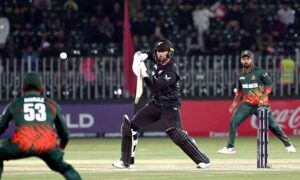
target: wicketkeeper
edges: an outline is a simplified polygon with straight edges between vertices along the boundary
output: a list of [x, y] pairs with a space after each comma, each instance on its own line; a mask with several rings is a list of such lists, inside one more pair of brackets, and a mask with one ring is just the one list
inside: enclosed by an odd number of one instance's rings
[[[272, 81], [266, 71], [261, 68], [255, 66], [253, 62], [254, 56], [252, 52], [248, 50], [244, 50], [241, 54], [241, 63], [243, 67], [242, 71], [238, 78], [238, 86], [236, 94], [232, 104], [229, 109], [231, 113], [234, 111], [241, 97], [243, 97], [243, 102], [237, 109], [234, 113], [229, 126], [229, 137], [227, 145], [223, 148], [218, 151], [220, 153], [229, 154], [236, 153], [234, 146], [235, 145], [236, 131], [239, 125], [246, 120], [249, 116], [253, 114], [257, 115], [257, 110], [260, 105], [269, 106], [268, 96], [272, 89]], [[282, 141], [285, 147], [288, 152], [296, 152], [296, 150], [286, 135], [283, 131], [278, 125], [274, 119], [271, 110], [269, 113], [269, 128], [272, 133], [278, 138]]]

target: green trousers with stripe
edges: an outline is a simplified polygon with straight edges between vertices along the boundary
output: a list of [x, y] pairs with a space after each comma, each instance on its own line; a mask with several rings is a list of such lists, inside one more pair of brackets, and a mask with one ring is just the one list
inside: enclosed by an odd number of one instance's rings
[[[242, 123], [251, 115], [257, 115], [258, 106], [256, 105], [251, 105], [247, 103], [242, 103], [237, 109], [234, 113], [232, 118], [230, 122], [229, 129], [229, 137], [227, 145], [228, 148], [231, 148], [235, 146], [236, 133], [237, 129], [241, 123]], [[269, 130], [278, 138], [282, 141], [285, 146], [289, 146], [290, 144], [290, 142], [288, 138], [281, 128], [278, 125], [274, 119], [274, 118], [271, 111], [269, 113]]]
[[29, 157], [37, 157], [43, 160], [48, 166], [48, 167], [64, 176], [66, 178], [64, 179], [73, 180], [81, 180], [81, 178], [79, 174], [70, 164], [66, 163], [63, 159], [64, 152], [57, 146], [54, 149], [44, 153], [39, 154], [32, 150], [26, 152], [19, 150], [18, 145], [12, 142], [11, 139], [7, 139], [0, 143], [0, 180], [2, 175], [3, 169], [3, 161], [14, 160]]

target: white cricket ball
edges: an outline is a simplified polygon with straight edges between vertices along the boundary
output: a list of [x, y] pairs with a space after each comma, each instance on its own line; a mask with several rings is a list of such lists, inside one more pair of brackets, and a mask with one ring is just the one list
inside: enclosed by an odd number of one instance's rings
[[60, 56], [60, 59], [65, 60], [67, 57], [67, 53], [65, 52], [61, 52], [59, 56]]
[[238, 89], [236, 88], [234, 88], [233, 91], [235, 93], [237, 93]]

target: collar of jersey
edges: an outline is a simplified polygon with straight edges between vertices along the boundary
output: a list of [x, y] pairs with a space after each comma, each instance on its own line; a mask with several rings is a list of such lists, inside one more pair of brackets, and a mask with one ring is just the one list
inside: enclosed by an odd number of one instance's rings
[[161, 65], [159, 64], [160, 69], [161, 68], [165, 68], [169, 66], [173, 63], [173, 59], [169, 59], [171, 60], [165, 65]]
[[34, 95], [40, 96], [41, 95], [40, 92], [36, 91], [29, 91], [25, 93], [25, 96], [29, 96]]

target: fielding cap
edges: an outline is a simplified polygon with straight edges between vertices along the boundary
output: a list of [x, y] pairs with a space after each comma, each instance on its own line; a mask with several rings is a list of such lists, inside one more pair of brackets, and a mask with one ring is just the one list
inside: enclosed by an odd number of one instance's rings
[[26, 88], [40, 88], [44, 85], [42, 85], [42, 80], [40, 75], [36, 73], [28, 73], [25, 77], [23, 82], [23, 86]]
[[250, 50], [244, 50], [243, 52], [242, 50], [241, 57], [247, 56], [253, 59], [254, 55]]

